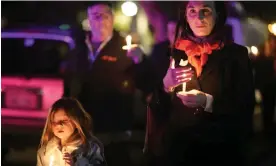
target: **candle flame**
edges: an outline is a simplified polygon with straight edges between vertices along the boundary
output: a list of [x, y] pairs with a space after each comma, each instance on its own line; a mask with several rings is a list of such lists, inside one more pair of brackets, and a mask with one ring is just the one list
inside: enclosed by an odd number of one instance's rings
[[188, 62], [188, 60], [185, 60], [185, 62], [182, 58], [179, 64], [181, 66], [187, 66]]

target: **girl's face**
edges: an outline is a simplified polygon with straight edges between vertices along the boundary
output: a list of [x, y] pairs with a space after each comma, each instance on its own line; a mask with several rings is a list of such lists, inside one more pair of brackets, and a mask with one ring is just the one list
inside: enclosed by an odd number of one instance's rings
[[189, 25], [195, 36], [200, 37], [204, 37], [210, 35], [210, 34], [213, 29], [215, 25], [216, 19], [216, 13], [215, 9], [214, 2], [210, 1], [190, 1], [187, 6], [186, 11], [186, 18]]
[[63, 109], [58, 109], [54, 114], [52, 122], [52, 131], [56, 137], [60, 138], [61, 140], [66, 141], [74, 132], [76, 128], [76, 127], [72, 121], [69, 118]]

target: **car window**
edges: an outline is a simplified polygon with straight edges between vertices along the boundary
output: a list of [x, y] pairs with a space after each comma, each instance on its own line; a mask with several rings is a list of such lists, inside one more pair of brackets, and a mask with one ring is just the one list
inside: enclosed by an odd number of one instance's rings
[[69, 50], [69, 46], [65, 42], [53, 40], [37, 39], [28, 39], [6, 38], [1, 38], [1, 72], [2, 76], [9, 76], [16, 75], [32, 77], [60, 77], [62, 72], [63, 67], [66, 56]]

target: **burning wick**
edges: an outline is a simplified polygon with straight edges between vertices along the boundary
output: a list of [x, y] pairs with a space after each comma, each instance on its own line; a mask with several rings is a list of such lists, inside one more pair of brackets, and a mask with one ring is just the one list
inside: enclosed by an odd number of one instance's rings
[[123, 46], [122, 49], [125, 50], [129, 50], [133, 48], [137, 47], [137, 44], [131, 44], [132, 37], [130, 36], [132, 35], [128, 35], [126, 38], [126, 44], [128, 45]]
[[50, 157], [50, 161], [49, 166], [53, 166], [54, 156], [52, 154]]

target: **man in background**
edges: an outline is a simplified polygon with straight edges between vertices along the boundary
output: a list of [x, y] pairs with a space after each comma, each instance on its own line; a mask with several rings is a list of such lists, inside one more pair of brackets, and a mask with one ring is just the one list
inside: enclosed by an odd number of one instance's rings
[[132, 68], [134, 62], [130, 56], [131, 53], [121, 49], [126, 43], [124, 38], [120, 36], [118, 32], [113, 29], [114, 16], [112, 10], [110, 2], [97, 1], [88, 6], [87, 13], [91, 29], [90, 33], [84, 34], [82, 32], [80, 38], [75, 39], [77, 43], [76, 48], [73, 52], [68, 64], [67, 76], [65, 80], [65, 96], [76, 97], [83, 105], [86, 111], [91, 114], [93, 121], [93, 131], [98, 138], [102, 141], [105, 147], [105, 155], [109, 166], [130, 166], [130, 155], [129, 141], [132, 133], [133, 117], [133, 106], [135, 91], [134, 74]]

